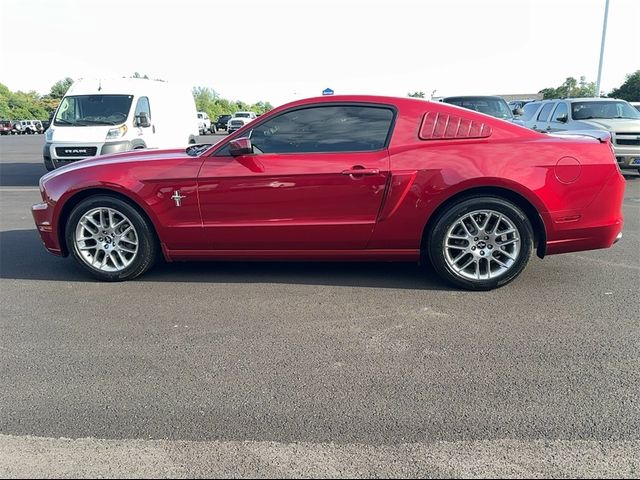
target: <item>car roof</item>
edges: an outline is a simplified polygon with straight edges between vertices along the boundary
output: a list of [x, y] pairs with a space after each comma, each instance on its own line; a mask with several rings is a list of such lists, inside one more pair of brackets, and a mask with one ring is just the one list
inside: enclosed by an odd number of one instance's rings
[[467, 95], [465, 96], [454, 96], [444, 97], [443, 96], [442, 101], [453, 100], [464, 100], [483, 99], [487, 99], [504, 100], [503, 98], [499, 96], [477, 95]]
[[554, 102], [558, 101], [577, 102], [581, 102], [585, 101], [592, 102], [596, 102], [619, 101], [625, 101], [617, 98], [599, 97], [576, 97], [574, 98], [560, 98], [550, 99], [538, 100], [534, 103]]

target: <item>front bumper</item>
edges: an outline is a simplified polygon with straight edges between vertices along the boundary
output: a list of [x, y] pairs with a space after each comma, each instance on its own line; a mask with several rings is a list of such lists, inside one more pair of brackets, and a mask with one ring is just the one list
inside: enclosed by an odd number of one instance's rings
[[33, 205], [31, 208], [32, 213], [38, 232], [40, 235], [46, 249], [51, 253], [58, 256], [63, 256], [64, 253], [61, 247], [57, 232], [54, 227], [53, 218], [53, 208], [51, 204], [47, 202], [43, 202]]
[[618, 164], [621, 169], [640, 169], [640, 152], [635, 154], [629, 155], [619, 155], [616, 151], [616, 160]]
[[626, 141], [627, 142], [638, 142], [635, 136], [624, 136], [621, 134], [616, 134], [613, 145], [616, 159], [620, 168], [626, 169], [631, 168], [635, 169], [640, 168], [640, 145], [633, 145], [629, 144], [623, 145], [618, 144], [618, 142]]

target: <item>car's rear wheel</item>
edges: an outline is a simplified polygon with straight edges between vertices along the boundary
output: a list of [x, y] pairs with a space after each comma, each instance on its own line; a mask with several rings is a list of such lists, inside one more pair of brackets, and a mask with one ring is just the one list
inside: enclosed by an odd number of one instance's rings
[[464, 199], [451, 206], [439, 216], [429, 236], [427, 245], [429, 258], [436, 272], [445, 279], [454, 284], [463, 288], [473, 290], [487, 290], [503, 286], [517, 277], [525, 267], [533, 250], [533, 230], [525, 213], [516, 205], [502, 198], [490, 196], [480, 196]]
[[97, 195], [83, 200], [72, 211], [66, 225], [66, 242], [68, 250], [80, 265], [98, 279], [105, 281], [119, 281], [132, 279], [142, 274], [152, 266], [157, 256], [157, 244], [152, 225], [145, 216], [129, 203], [109, 195]]

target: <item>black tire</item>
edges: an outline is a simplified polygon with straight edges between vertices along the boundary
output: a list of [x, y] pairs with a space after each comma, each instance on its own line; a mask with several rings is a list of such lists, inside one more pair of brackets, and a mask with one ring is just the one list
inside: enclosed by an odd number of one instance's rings
[[[65, 226], [65, 237], [68, 250], [79, 265], [96, 278], [103, 281], [121, 281], [133, 279], [142, 274], [152, 267], [157, 258], [159, 250], [156, 236], [152, 224], [140, 210], [129, 203], [111, 195], [96, 195], [81, 201], [72, 211]], [[109, 208], [114, 209], [128, 217], [136, 230], [138, 243], [138, 250], [130, 265], [119, 271], [107, 272], [91, 266], [82, 258], [76, 246], [75, 237], [75, 229], [82, 216], [96, 208]]]
[[[517, 206], [509, 201], [497, 196], [482, 195], [464, 198], [443, 211], [436, 220], [432, 229], [428, 234], [425, 247], [431, 264], [438, 275], [449, 282], [459, 287], [469, 290], [489, 290], [503, 286], [515, 279], [523, 270], [528, 262], [534, 248], [534, 236], [530, 221], [524, 212]], [[520, 241], [518, 255], [508, 269], [493, 278], [471, 279], [453, 269], [446, 258], [445, 247], [448, 231], [461, 219], [469, 213], [483, 210], [492, 211], [503, 215], [518, 231], [512, 235], [518, 235]], [[467, 253], [469, 260], [474, 254], [478, 255], [481, 250], [486, 257], [479, 259], [478, 264], [483, 265], [484, 271], [491, 270], [491, 264], [486, 259], [497, 256], [499, 260], [504, 253], [498, 251], [498, 245], [487, 247], [481, 246], [488, 244], [480, 239], [479, 247], [475, 247], [473, 253]], [[467, 263], [463, 259], [460, 263]], [[456, 251], [449, 248], [450, 252]], [[471, 245], [471, 243], [460, 245]]]
[[44, 158], [44, 165], [47, 171], [53, 171], [55, 168], [51, 159], [47, 158]]

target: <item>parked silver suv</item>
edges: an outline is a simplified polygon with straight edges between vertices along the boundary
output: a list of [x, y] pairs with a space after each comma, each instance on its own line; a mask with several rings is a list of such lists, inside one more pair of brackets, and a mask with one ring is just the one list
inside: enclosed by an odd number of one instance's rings
[[636, 169], [640, 172], [640, 112], [624, 100], [605, 98], [571, 98], [573, 99], [547, 100], [529, 103], [524, 106], [523, 113], [519, 118], [525, 126], [541, 132], [554, 132], [572, 130], [604, 130], [611, 133], [616, 158], [621, 168]]

